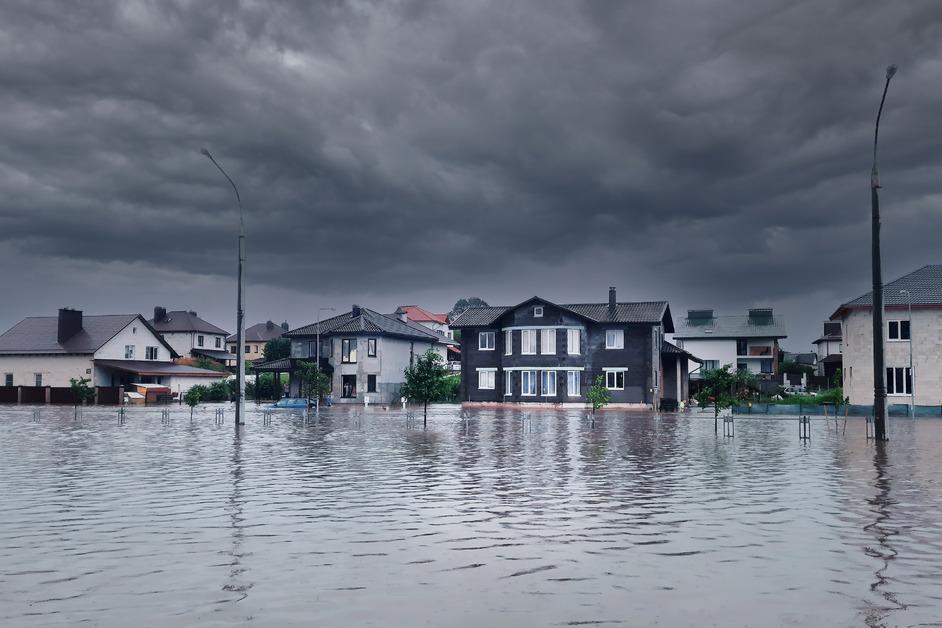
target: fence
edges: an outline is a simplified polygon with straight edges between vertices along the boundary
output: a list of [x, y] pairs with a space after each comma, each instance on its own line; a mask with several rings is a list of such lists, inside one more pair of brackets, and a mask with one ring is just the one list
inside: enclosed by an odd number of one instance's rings
[[[75, 405], [76, 400], [71, 387], [23, 386], [0, 386], [0, 404], [42, 404]], [[116, 405], [120, 403], [123, 396], [123, 389], [119, 387], [96, 387], [96, 398], [88, 399], [87, 404], [91, 405], [97, 402], [98, 405]]]
[[[825, 415], [825, 410], [829, 416], [844, 415], [857, 416], [871, 416], [873, 412], [873, 406], [856, 404], [844, 405], [780, 404], [754, 403], [750, 405], [734, 406], [733, 413], [737, 415], [766, 415], [770, 416]], [[942, 417], [942, 405], [936, 406], [917, 406], [914, 413], [916, 417]], [[888, 404], [887, 409], [887, 415], [893, 417], [905, 417], [910, 415], [910, 410], [908, 404]]]

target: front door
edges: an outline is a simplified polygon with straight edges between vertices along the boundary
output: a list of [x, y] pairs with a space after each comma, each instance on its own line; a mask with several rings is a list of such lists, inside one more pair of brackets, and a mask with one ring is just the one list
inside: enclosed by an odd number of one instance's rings
[[354, 398], [357, 396], [356, 385], [356, 375], [342, 375], [342, 398]]

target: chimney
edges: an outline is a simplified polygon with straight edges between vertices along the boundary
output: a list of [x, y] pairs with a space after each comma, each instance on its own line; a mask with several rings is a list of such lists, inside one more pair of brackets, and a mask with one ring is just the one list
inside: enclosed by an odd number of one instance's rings
[[167, 312], [165, 307], [155, 306], [153, 319], [155, 324], [163, 321], [166, 317]]
[[402, 310], [398, 310], [398, 317], [400, 321], [405, 322], [409, 319], [406, 312]]
[[361, 314], [361, 307], [358, 305], [354, 304], [351, 311], [353, 319], [354, 318], [359, 317]]
[[282, 325], [281, 323], [281, 327], [286, 333], [289, 329], [289, 326], [287, 321], [283, 321]]
[[198, 317], [197, 312], [190, 309], [188, 313], [193, 317]]
[[82, 311], [66, 308], [61, 308], [58, 312], [58, 325], [57, 340], [59, 344], [64, 343], [70, 339], [76, 334], [82, 330]]
[[274, 325], [273, 321], [269, 320], [267, 321], [266, 322], [266, 330], [270, 331], [274, 329]]
[[614, 318], [615, 313], [616, 309], [616, 287], [609, 287], [608, 311], [611, 318]]

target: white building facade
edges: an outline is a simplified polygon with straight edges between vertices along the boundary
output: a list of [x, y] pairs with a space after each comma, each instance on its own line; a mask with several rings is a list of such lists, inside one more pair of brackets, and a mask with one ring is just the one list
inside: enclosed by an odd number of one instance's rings
[[712, 310], [689, 310], [687, 317], [680, 321], [672, 338], [677, 346], [703, 360], [702, 366], [690, 361], [691, 378], [698, 379], [701, 368], [707, 370], [729, 366], [734, 369], [745, 370], [757, 375], [773, 376], [778, 374], [779, 341], [787, 336], [783, 319], [768, 308], [753, 308], [745, 315], [716, 316]]

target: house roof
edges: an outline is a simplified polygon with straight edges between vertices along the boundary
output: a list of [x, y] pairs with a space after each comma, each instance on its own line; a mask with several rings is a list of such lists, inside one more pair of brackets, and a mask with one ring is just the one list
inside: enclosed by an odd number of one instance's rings
[[160, 343], [167, 349], [172, 357], [179, 356], [140, 314], [122, 314], [118, 315], [82, 315], [82, 329], [63, 343], [58, 343], [58, 316], [36, 317], [25, 318], [0, 336], [0, 354], [93, 354], [133, 321], [137, 319], [155, 335]]
[[[269, 322], [256, 324], [245, 329], [245, 342], [267, 342], [271, 340], [279, 338], [287, 331], [279, 325]], [[237, 342], [237, 334], [233, 334], [227, 337], [227, 342]]]
[[221, 372], [168, 362], [121, 360], [96, 360], [95, 365], [144, 376], [180, 376], [213, 377], [227, 378], [229, 374], [225, 372]]
[[684, 355], [690, 360], [698, 363], [702, 365], [704, 361], [687, 351], [668, 341], [664, 340], [662, 344], [661, 353], [663, 354]]
[[818, 339], [814, 340], [812, 344], [819, 344], [823, 342], [827, 342], [842, 341], [842, 334], [830, 334], [819, 337]]
[[738, 338], [783, 338], [787, 337], [784, 319], [777, 315], [771, 317], [766, 324], [758, 323], [747, 315], [732, 315], [728, 316], [716, 316], [706, 319], [697, 319], [693, 323], [689, 317], [681, 319], [673, 338], [682, 339], [700, 339], [719, 338], [723, 339]]
[[228, 335], [228, 332], [200, 318], [195, 312], [189, 311], [168, 311], [162, 321], [156, 322], [152, 319], [148, 321], [158, 332], [162, 333], [185, 332], [198, 332], [210, 334], [217, 334]]
[[[344, 334], [357, 335], [367, 334], [392, 336], [453, 345], [453, 341], [417, 323], [408, 320], [403, 321], [393, 315], [384, 315], [367, 308], [359, 307], [359, 313], [355, 314], [353, 310], [325, 320], [320, 322], [320, 335], [324, 336]], [[314, 323], [283, 333], [285, 337], [291, 338], [304, 337], [312, 337], [316, 335], [318, 324]]]
[[451, 322], [451, 327], [457, 328], [487, 326], [491, 325], [507, 312], [523, 306], [533, 301], [543, 302], [563, 309], [596, 323], [645, 323], [658, 324], [666, 318], [668, 331], [673, 331], [673, 325], [667, 301], [616, 303], [614, 314], [610, 314], [608, 303], [555, 304], [538, 297], [533, 297], [515, 306], [494, 306], [472, 307], [464, 311]]
[[[910, 303], [914, 306], [930, 306], [942, 307], [942, 264], [935, 264], [925, 266], [884, 285], [883, 293], [884, 301], [884, 306], [894, 307], [907, 307]], [[831, 320], [841, 318], [846, 311], [853, 309], [870, 309], [872, 305], [872, 290], [856, 298], [841, 305], [831, 316]], [[901, 294], [901, 290], [906, 290], [910, 293], [908, 298]]]
[[396, 314], [404, 313], [409, 320], [416, 322], [431, 322], [448, 325], [448, 315], [432, 313], [416, 305], [405, 305], [397, 307]]
[[227, 351], [201, 348], [193, 348], [191, 351], [192, 354], [204, 356], [219, 361], [232, 360], [236, 360], [238, 356]]

